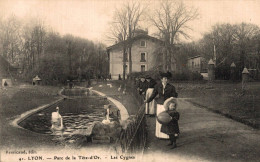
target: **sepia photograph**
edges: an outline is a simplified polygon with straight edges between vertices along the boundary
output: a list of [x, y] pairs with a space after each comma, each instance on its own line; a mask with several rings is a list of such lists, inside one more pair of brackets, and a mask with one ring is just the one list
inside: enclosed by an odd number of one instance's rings
[[58, 161], [73, 162], [87, 161], [100, 162], [173, 162], [259, 162], [260, 156], [260, 7], [259, 0], [0, 0], [0, 158], [0, 162], [54, 162]]

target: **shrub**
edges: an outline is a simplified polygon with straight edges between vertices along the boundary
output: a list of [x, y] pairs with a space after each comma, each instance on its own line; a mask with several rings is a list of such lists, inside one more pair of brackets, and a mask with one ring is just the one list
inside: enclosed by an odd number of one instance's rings
[[[190, 81], [197, 80], [203, 80], [203, 76], [199, 73], [197, 72], [193, 72], [186, 70], [187, 71], [177, 72], [170, 72], [172, 73], [172, 77], [169, 79], [172, 81], [183, 81], [192, 80]], [[134, 78], [148, 75], [155, 79], [155, 80], [159, 80], [160, 78], [160, 76], [159, 71], [147, 71], [143, 72], [134, 72], [130, 74], [129, 73], [129, 78], [134, 79]]]
[[140, 78], [142, 76], [147, 76], [148, 75], [154, 79], [157, 80], [160, 78], [159, 71], [147, 71], [143, 72], [134, 72], [128, 75], [128, 78], [132, 80], [138, 77]]

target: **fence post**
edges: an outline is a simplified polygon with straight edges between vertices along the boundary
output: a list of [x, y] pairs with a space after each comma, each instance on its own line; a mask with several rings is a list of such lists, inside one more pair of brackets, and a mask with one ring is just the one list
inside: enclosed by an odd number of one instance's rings
[[210, 59], [208, 63], [208, 81], [210, 82], [215, 80], [215, 67], [214, 63], [212, 59]]
[[246, 84], [248, 81], [249, 72], [248, 71], [246, 67], [245, 67], [242, 72], [242, 90], [243, 92], [246, 88]]

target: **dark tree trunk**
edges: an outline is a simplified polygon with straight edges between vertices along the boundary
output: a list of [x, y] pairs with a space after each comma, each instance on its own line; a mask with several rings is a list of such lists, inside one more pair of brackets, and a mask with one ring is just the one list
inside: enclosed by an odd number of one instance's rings
[[133, 72], [132, 71], [132, 63], [131, 50], [132, 45], [130, 43], [129, 52], [129, 73]]

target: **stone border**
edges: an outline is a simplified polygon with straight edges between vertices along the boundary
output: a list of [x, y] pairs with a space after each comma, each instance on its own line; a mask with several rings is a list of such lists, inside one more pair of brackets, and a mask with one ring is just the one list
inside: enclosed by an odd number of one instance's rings
[[19, 128], [24, 128], [18, 125], [20, 123], [28, 117], [34, 114], [35, 113], [36, 113], [49, 107], [60, 102], [66, 98], [61, 98], [57, 100], [48, 104], [43, 105], [31, 110], [25, 112], [20, 115], [10, 123], [13, 126]]
[[120, 110], [121, 120], [127, 120], [129, 118], [129, 114], [128, 114], [127, 110], [123, 104], [116, 100], [110, 97], [106, 96], [107, 95], [103, 93], [95, 90], [92, 90], [93, 92], [103, 97], [108, 97], [106, 98], [112, 102], [112, 103], [116, 105], [116, 107]]
[[[68, 97], [64, 95], [62, 95], [62, 91], [65, 89], [63, 87], [58, 93], [58, 94], [63, 97], [59, 99], [48, 104], [43, 105], [33, 109], [25, 112], [20, 115], [14, 119], [14, 120], [10, 122], [11, 125], [18, 128], [22, 128], [22, 127], [18, 125], [20, 123], [28, 117], [34, 114], [51, 106], [60, 102]], [[100, 92], [95, 90], [91, 90], [95, 93], [103, 97], [105, 97], [114, 104], [115, 104], [118, 109], [120, 110], [121, 120], [127, 120], [129, 117], [129, 115], [126, 108], [118, 101], [110, 97], [106, 96], [106, 94]]]

